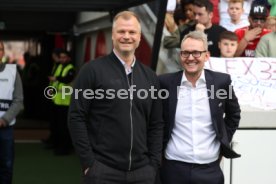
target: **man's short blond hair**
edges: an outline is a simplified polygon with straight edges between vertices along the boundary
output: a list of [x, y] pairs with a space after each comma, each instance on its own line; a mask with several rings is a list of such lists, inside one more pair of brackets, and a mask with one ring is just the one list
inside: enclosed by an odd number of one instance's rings
[[[116, 15], [113, 19], [113, 23], [112, 27], [113, 29], [115, 25], [117, 20], [120, 18], [125, 19], [123, 20], [128, 20], [132, 18], [132, 17], [136, 18], [140, 26], [141, 22], [140, 19], [137, 14], [131, 11], [123, 11], [121, 12], [120, 12], [117, 14]], [[140, 27], [140, 33], [141, 31], [141, 25]]]
[[208, 44], [207, 35], [202, 31], [194, 31], [190, 32], [186, 35], [184, 37], [181, 43], [182, 46], [183, 42], [189, 38], [201, 41], [203, 42], [203, 45], [205, 50], [208, 51]]

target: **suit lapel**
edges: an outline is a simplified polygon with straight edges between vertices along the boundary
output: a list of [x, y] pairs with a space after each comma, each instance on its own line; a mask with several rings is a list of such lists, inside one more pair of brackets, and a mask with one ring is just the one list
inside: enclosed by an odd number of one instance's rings
[[183, 76], [183, 71], [177, 73], [176, 74], [171, 83], [169, 91], [170, 93], [169, 109], [170, 109], [169, 115], [170, 127], [170, 132], [172, 129], [174, 124], [175, 118], [176, 107], [177, 103], [178, 93], [178, 88], [181, 84], [182, 74]]
[[215, 83], [215, 81], [209, 70], [205, 70], [205, 76], [207, 89], [208, 91], [209, 103], [211, 115], [213, 126], [214, 124], [214, 129], [215, 129], [217, 133], [220, 128], [217, 126], [221, 126], [217, 124], [217, 115], [218, 105], [216, 96], [217, 86]]
[[207, 89], [208, 91], [209, 103], [212, 117], [216, 114], [215, 109], [216, 111], [216, 106], [215, 91], [216, 91], [215, 86], [214, 80], [212, 76], [210, 74], [208, 70], [205, 70], [205, 76]]

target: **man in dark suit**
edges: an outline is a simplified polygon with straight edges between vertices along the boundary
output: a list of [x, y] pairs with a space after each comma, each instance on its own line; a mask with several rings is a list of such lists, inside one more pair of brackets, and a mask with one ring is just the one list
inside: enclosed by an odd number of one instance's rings
[[180, 62], [184, 70], [179, 72], [160, 76], [161, 88], [169, 91], [170, 96], [163, 101], [164, 112], [163, 116], [166, 123], [164, 143], [164, 156], [165, 158], [161, 170], [161, 179], [163, 184], [224, 184], [224, 176], [219, 165], [222, 156], [229, 158], [236, 158], [240, 156], [229, 147], [234, 133], [238, 127], [240, 119], [240, 107], [232, 87], [230, 75], [204, 69], [204, 64], [210, 57], [208, 50], [207, 36], [202, 31], [193, 31], [186, 35], [182, 41], [181, 45]]

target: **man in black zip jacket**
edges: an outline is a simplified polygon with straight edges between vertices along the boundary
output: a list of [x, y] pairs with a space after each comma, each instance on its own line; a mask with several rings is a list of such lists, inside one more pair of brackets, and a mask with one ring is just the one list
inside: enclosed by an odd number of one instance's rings
[[114, 49], [111, 54], [87, 63], [81, 70], [75, 82], [69, 112], [69, 119], [68, 124], [73, 143], [77, 153], [80, 159], [83, 171], [83, 179], [85, 184], [98, 184], [102, 183], [119, 184], [153, 184], [155, 180], [156, 171], [160, 163], [161, 158], [163, 129], [162, 110], [162, 100], [158, 97], [159, 83], [155, 73], [150, 69], [139, 62], [135, 57], [134, 53], [139, 44], [141, 36], [141, 28], [139, 18], [133, 12], [127, 11], [123, 11], [114, 17], [112, 32], [112, 37]]

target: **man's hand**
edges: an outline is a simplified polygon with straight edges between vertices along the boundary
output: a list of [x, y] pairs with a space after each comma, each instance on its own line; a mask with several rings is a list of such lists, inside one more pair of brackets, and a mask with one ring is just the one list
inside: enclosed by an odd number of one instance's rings
[[258, 27], [257, 27], [255, 28], [254, 28], [245, 32], [245, 34], [244, 39], [248, 42], [252, 41], [257, 38], [258, 38], [261, 32], [262, 32], [262, 28]]
[[195, 30], [204, 32], [204, 31], [206, 28], [203, 24], [197, 23], [195, 29]]
[[166, 13], [165, 20], [165, 25], [167, 29], [170, 33], [173, 33], [178, 28], [174, 20], [173, 15], [172, 13]]

